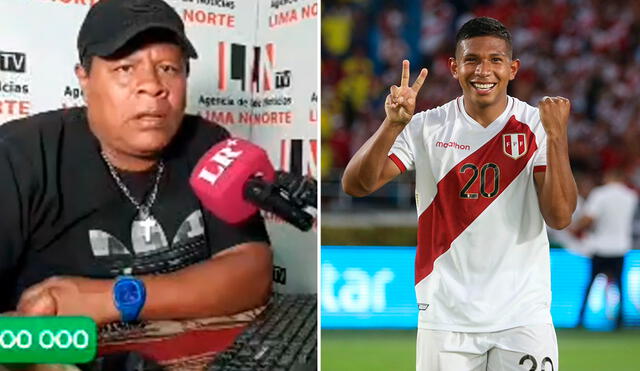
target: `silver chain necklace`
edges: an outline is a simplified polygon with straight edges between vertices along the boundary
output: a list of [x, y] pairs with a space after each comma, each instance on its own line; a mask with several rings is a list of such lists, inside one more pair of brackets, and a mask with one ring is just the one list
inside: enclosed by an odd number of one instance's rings
[[158, 163], [153, 188], [151, 193], [143, 203], [138, 202], [133, 196], [118, 174], [114, 166], [102, 150], [101, 155], [107, 165], [111, 175], [120, 189], [138, 211], [138, 215], [134, 223], [139, 222], [141, 227], [144, 228], [144, 238], [147, 243], [151, 241], [151, 230], [155, 227], [157, 222], [151, 214], [151, 208], [155, 201], [157, 196], [159, 185], [164, 169], [164, 163], [161, 159]]

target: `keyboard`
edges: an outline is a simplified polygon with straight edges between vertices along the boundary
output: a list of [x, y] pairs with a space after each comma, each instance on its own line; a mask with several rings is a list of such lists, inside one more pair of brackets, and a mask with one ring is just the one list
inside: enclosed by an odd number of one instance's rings
[[261, 315], [248, 326], [235, 341], [233, 345], [223, 352], [218, 354], [207, 370], [212, 371], [244, 371], [263, 370], [286, 371], [304, 371], [317, 369], [317, 294], [275, 294]]

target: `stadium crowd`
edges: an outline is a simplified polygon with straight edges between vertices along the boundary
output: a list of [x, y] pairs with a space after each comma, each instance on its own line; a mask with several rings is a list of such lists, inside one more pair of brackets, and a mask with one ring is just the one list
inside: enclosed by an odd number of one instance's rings
[[[570, 98], [572, 105], [569, 134], [571, 163], [579, 183], [592, 184], [600, 181], [601, 174], [612, 168], [622, 168], [630, 186], [640, 190], [640, 99], [640, 14], [640, 2], [632, 0], [488, 0], [484, 1], [408, 0], [338, 0], [323, 1], [322, 36], [322, 182], [334, 184], [337, 192], [340, 177], [350, 157], [377, 128], [384, 118], [384, 102], [389, 86], [400, 81], [401, 61], [407, 57], [411, 62], [413, 80], [421, 67], [429, 68], [429, 74], [420, 95], [416, 111], [425, 110], [445, 103], [462, 94], [458, 82], [451, 77], [447, 62], [454, 52], [455, 34], [460, 25], [475, 16], [491, 16], [503, 22], [512, 32], [514, 57], [521, 59], [521, 69], [509, 88], [509, 94], [535, 106], [541, 97], [558, 95]], [[330, 197], [335, 194], [329, 188], [322, 206], [331, 209]]]

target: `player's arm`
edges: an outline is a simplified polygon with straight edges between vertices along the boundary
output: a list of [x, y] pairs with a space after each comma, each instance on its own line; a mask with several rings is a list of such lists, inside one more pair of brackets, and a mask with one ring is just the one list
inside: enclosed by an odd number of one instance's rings
[[576, 223], [575, 227], [570, 228], [571, 232], [575, 234], [576, 235], [578, 235], [589, 228], [593, 225], [594, 220], [591, 216], [587, 215], [583, 215]]
[[352, 196], [360, 197], [369, 195], [378, 189], [401, 173], [401, 171], [395, 163], [389, 159], [387, 154], [398, 136], [404, 127], [389, 123], [386, 118], [371, 138], [369, 138], [350, 160], [345, 170], [342, 180], [342, 185], [344, 192]]
[[396, 139], [411, 119], [414, 113], [417, 93], [423, 84], [428, 72], [427, 69], [422, 69], [419, 76], [411, 87], [409, 87], [409, 63], [406, 59], [403, 63], [401, 82], [400, 87], [394, 85], [390, 87], [390, 92], [385, 101], [385, 110], [386, 116], [382, 124], [375, 133], [356, 153], [348, 163], [342, 178], [342, 185], [345, 192], [353, 196], [360, 197], [368, 195], [375, 191], [395, 177], [401, 172], [394, 162], [388, 158], [388, 153]]
[[603, 209], [603, 203], [608, 202], [601, 197], [601, 193], [596, 190], [595, 191], [591, 191], [582, 208], [582, 217], [570, 227], [570, 230], [574, 235], [579, 236], [584, 232], [592, 227], [598, 217], [599, 212]]
[[567, 129], [570, 110], [570, 103], [568, 99], [560, 97], [545, 97], [538, 105], [541, 121], [547, 136], [547, 166], [545, 172], [534, 172], [534, 177], [541, 211], [546, 223], [554, 229], [563, 229], [569, 225], [577, 203], [577, 187], [571, 169], [569, 159]]
[[[272, 274], [272, 251], [266, 242], [247, 242], [223, 250], [207, 260], [172, 273], [142, 277], [147, 291], [147, 298], [141, 314], [142, 319], [172, 319], [205, 317], [237, 313], [260, 305], [266, 302], [271, 290]], [[113, 300], [113, 287], [115, 280], [107, 279], [103, 280], [78, 277], [53, 277], [31, 287], [24, 292], [18, 305], [17, 312], [22, 315], [81, 315], [90, 316], [100, 324], [116, 321], [120, 319], [120, 314], [115, 307]]]

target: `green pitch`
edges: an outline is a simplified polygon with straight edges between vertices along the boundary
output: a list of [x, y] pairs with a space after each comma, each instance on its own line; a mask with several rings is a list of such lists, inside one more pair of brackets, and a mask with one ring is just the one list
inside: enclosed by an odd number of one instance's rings
[[[323, 371], [336, 371], [415, 370], [415, 331], [407, 330], [323, 330], [321, 336], [321, 359]], [[557, 329], [558, 334], [560, 371], [584, 371], [595, 370], [618, 371], [640, 371], [640, 329], [629, 329], [616, 332], [593, 332], [584, 330]]]

